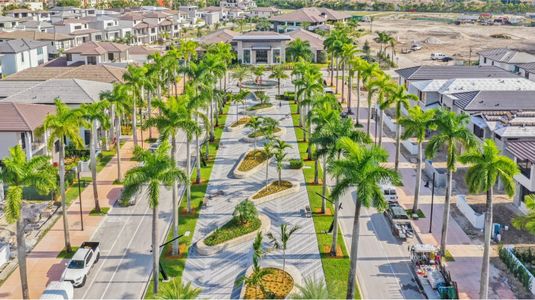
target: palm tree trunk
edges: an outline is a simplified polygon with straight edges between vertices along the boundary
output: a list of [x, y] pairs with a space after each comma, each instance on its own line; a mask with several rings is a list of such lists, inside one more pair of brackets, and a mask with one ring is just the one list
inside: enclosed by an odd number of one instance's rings
[[342, 77], [342, 82], [341, 99], [342, 104], [345, 100], [345, 63], [346, 62], [342, 63], [342, 71], [341, 69]]
[[347, 113], [348, 115], [352, 114], [351, 108], [352, 94], [352, 81], [353, 79], [350, 73], [348, 76], [348, 94], [347, 109]]
[[214, 129], [214, 121], [213, 123], [214, 117], [214, 102], [213, 95], [210, 100], [210, 110], [209, 112], [210, 116], [209, 121], [210, 119], [210, 132], [209, 141], [212, 142], [213, 142], [215, 138]]
[[112, 104], [110, 110], [110, 118], [111, 122], [110, 123], [111, 125], [109, 131], [110, 140], [112, 141], [116, 139], [115, 133], [116, 131], [115, 125], [116, 127], [115, 120], [116, 122], [115, 113], [115, 104]]
[[399, 116], [396, 121], [397, 122], [396, 129], [396, 144], [395, 163], [395, 171], [397, 172], [399, 168], [400, 149], [401, 147], [401, 125], [399, 121]]
[[441, 252], [442, 256], [445, 256], [446, 252], [447, 238], [447, 234], [449, 222], [450, 210], [450, 206], [452, 190], [452, 180], [453, 172], [452, 170], [448, 170], [447, 181], [447, 186], [445, 198], [443, 218], [442, 228], [441, 235]]
[[[148, 117], [151, 118], [152, 116], [152, 93], [149, 93], [148, 98], [147, 105]], [[149, 138], [151, 141], [153, 137], [152, 134], [152, 126], [151, 126], [148, 128], [149, 132]]]
[[72, 252], [70, 240], [69, 227], [67, 216], [66, 198], [65, 187], [65, 152], [64, 137], [60, 137], [59, 162], [60, 191], [61, 195], [61, 200], [63, 220], [64, 234], [65, 244], [65, 248], [68, 253]]
[[97, 136], [97, 122], [95, 119], [92, 123], [91, 138], [90, 145], [91, 143], [90, 152], [91, 169], [92, 177], [93, 193], [95, 205], [94, 209], [97, 213], [101, 211], [98, 194], [97, 183], [97, 171], [96, 158]]
[[360, 85], [361, 79], [360, 72], [358, 72], [357, 75], [357, 88], [356, 86], [357, 92], [357, 102], [356, 117], [356, 124], [359, 124], [360, 110]]
[[16, 223], [16, 229], [17, 251], [17, 255], [19, 267], [20, 277], [21, 283], [22, 295], [23, 299], [30, 299], [29, 295], [28, 280], [27, 276], [26, 253], [26, 248], [24, 232], [24, 220], [22, 216], [22, 208], [20, 214], [20, 215]]
[[282, 171], [280, 166], [278, 169], [279, 186], [280, 186], [282, 182], [282, 178], [281, 173]]
[[330, 255], [335, 257], [337, 255], [336, 250], [337, 250], [338, 230], [338, 224], [339, 204], [339, 199], [336, 199], [334, 203], [334, 207], [333, 228], [333, 235], [331, 247]]
[[187, 157], [186, 176], [187, 177], [186, 186], [187, 206], [189, 211], [191, 208], [191, 148], [191, 142], [189, 137], [188, 136], [186, 143], [186, 148], [187, 154], [186, 152]]
[[354, 219], [353, 226], [351, 247], [350, 258], [350, 268], [348, 282], [347, 292], [346, 299], [353, 299], [355, 292], [356, 276], [358, 252], [358, 247], [360, 232], [359, 234], [360, 224], [360, 218], [361, 204], [359, 200], [357, 200], [356, 203]]
[[277, 81], [278, 81], [277, 86], [278, 84], [278, 95], [281, 95], [281, 91], [280, 87], [281, 85], [280, 78], [278, 78]]
[[384, 119], [384, 114], [383, 110], [380, 110], [380, 123], [379, 127], [378, 144], [380, 148], [382, 144], [383, 133]]
[[[179, 215], [178, 204], [178, 182], [175, 178], [172, 189], [172, 200], [173, 218], [172, 220], [173, 236], [176, 240], [173, 242], [172, 249], [172, 255], [178, 255], [179, 251], [179, 246], [177, 236], [178, 238], [178, 219]], [[172, 134], [171, 141], [172, 145], [171, 146], [171, 158], [175, 167], [176, 165], [176, 134]]]
[[136, 147], [138, 146], [137, 127], [137, 113], [136, 100], [134, 95], [133, 100], [132, 119], [132, 130], [134, 146]]
[[117, 116], [117, 120], [118, 126], [116, 126], [117, 133], [116, 136], [116, 146], [117, 166], [117, 181], [121, 181], [122, 176], [121, 169], [121, 162], [120, 147], [121, 127], [121, 117], [119, 113]]
[[319, 162], [317, 157], [316, 156], [314, 167], [315, 168], [314, 171], [314, 183], [316, 186], [319, 182]]
[[338, 94], [338, 87], [339, 85], [338, 83], [339, 79], [338, 81], [339, 73], [339, 68], [338, 63], [339, 65], [339, 59], [340, 58], [336, 57], [336, 70], [335, 87], [335, 94]]
[[322, 169], [323, 173], [322, 192], [322, 214], [325, 214], [326, 212], [326, 201], [327, 181], [327, 172], [326, 168], [327, 162], [327, 158], [325, 157], [323, 157], [323, 165]]
[[488, 299], [489, 274], [490, 252], [491, 233], [493, 218], [493, 187], [491, 186], [487, 191], [487, 197], [486, 202], [487, 208], [485, 216], [484, 249], [482, 266], [482, 270], [480, 282], [480, 290], [479, 295], [481, 299]]
[[154, 205], [152, 215], [152, 238], [153, 260], [153, 293], [156, 295], [158, 292], [159, 278], [159, 254], [158, 231], [157, 221], [158, 217], [158, 210], [157, 205]]
[[423, 151], [422, 142], [418, 142], [418, 156], [416, 180], [414, 201], [412, 211], [413, 209], [413, 213], [416, 213], [418, 209], [418, 203], [419, 199], [421, 182], [422, 172], [421, 166], [422, 166], [423, 155]]
[[330, 70], [330, 84], [331, 88], [333, 86], [334, 68], [334, 51], [331, 52]]
[[368, 109], [367, 126], [367, 132], [368, 136], [370, 135], [371, 127], [372, 108], [372, 103], [371, 105], [372, 99], [372, 95], [370, 91], [368, 91], [367, 101], [368, 105]]
[[[196, 177], [196, 184], [200, 184], [201, 180], [201, 173], [200, 175], [201, 167], [200, 162], [201, 158], [200, 151], [201, 151], [201, 147], [199, 138], [199, 134], [196, 134], [196, 170], [197, 168]], [[191, 208], [192, 207], [188, 206], [188, 213], [191, 212]], [[196, 115], [196, 120], [198, 123], [198, 118]]]

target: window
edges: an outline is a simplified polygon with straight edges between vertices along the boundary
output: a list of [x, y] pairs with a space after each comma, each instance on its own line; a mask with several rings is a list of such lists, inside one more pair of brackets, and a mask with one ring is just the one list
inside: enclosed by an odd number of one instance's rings
[[88, 254], [86, 258], [86, 267], [90, 262], [93, 254], [91, 252], [89, 253]]
[[87, 59], [87, 64], [95, 65], [97, 64], [97, 60], [95, 56], [88, 56]]
[[108, 53], [108, 59], [109, 61], [113, 61], [114, 59], [114, 54], [112, 53]]
[[82, 26], [80, 25], [76, 26], [74, 26], [74, 29], [77, 30], [81, 30], [82, 28]]
[[68, 54], [70, 53], [66, 54], [66, 57], [67, 61], [72, 61], [72, 54]]
[[43, 48], [37, 48], [37, 55], [42, 55], [43, 53]]
[[486, 64], [487, 63], [487, 59], [485, 56], [483, 59], [483, 63]]
[[251, 50], [249, 49], [244, 49], [243, 52], [243, 63], [246, 64], [250, 64], [251, 62]]
[[273, 54], [272, 62], [276, 64], [281, 63], [281, 60], [280, 49], [273, 49], [273, 53], [272, 56]]
[[266, 50], [257, 50], [255, 51], [256, 57], [256, 63], [268, 63], [268, 51]]
[[476, 136], [482, 139], [484, 138], [484, 129], [483, 129], [480, 127], [474, 124], [473, 127], [473, 131]]
[[21, 52], [21, 62], [24, 62], [25, 61], [25, 57], [24, 52]]
[[95, 40], [97, 41], [101, 41], [102, 40], [102, 36], [100, 35], [95, 35]]

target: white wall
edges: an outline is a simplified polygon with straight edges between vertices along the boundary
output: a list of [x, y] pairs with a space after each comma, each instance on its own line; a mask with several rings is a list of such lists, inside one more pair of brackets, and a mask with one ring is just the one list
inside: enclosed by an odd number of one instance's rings
[[9, 149], [19, 144], [20, 144], [20, 133], [8, 132], [0, 132], [0, 160], [7, 156], [9, 156]]
[[469, 205], [466, 200], [464, 195], [458, 195], [456, 205], [457, 207], [475, 228], [479, 229], [483, 229], [484, 225], [485, 213], [480, 214], [475, 212]]

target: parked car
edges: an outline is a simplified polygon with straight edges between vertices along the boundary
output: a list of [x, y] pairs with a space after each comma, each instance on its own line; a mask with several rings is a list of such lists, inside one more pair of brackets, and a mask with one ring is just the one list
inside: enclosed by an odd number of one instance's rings
[[431, 59], [434, 60], [440, 60], [446, 57], [447, 57], [447, 55], [442, 53], [432, 53], [431, 55]]
[[66, 268], [63, 273], [61, 277], [63, 281], [71, 282], [74, 287], [82, 287], [85, 283], [88, 275], [91, 269], [98, 261], [100, 257], [100, 253], [99, 242], [84, 242], [80, 247], [75, 253], [70, 261], [66, 264]]
[[453, 60], [453, 58], [448, 56], [444, 57], [440, 59], [442, 62], [448, 62]]
[[422, 49], [422, 46], [418, 44], [414, 44], [411, 46], [411, 50], [413, 51], [417, 51]]
[[72, 283], [67, 281], [51, 281], [48, 285], [44, 291], [40, 298], [42, 300], [46, 299], [47, 300], [69, 300], [74, 298], [74, 294], [73, 287]]
[[404, 209], [396, 202], [390, 202], [388, 209], [385, 210], [384, 214], [388, 220], [391, 226], [392, 233], [399, 238], [405, 240], [414, 237], [414, 231], [408, 215]]
[[396, 190], [394, 186], [388, 183], [389, 184], [382, 184], [380, 185], [382, 190], [383, 190], [383, 194], [386, 201], [390, 203], [391, 202], [397, 202], [398, 198]]

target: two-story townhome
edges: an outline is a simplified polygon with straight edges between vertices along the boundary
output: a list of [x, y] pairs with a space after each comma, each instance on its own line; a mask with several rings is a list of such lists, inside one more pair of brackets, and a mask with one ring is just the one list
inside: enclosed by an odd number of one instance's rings
[[273, 16], [279, 15], [281, 12], [278, 8], [272, 7], [256, 7], [251, 9], [247, 12], [247, 16], [253, 18], [270, 18]]
[[117, 40], [123, 38], [128, 34], [132, 34], [133, 30], [131, 26], [125, 25], [121, 25], [118, 18], [116, 17], [105, 15], [98, 15], [95, 19], [88, 23], [90, 28], [98, 30], [103, 33], [102, 40], [111, 41]]
[[44, 32], [30, 31], [17, 30], [10, 32], [0, 32], [0, 42], [3, 41], [14, 40], [24, 38], [22, 39], [30, 40], [46, 42], [48, 43], [47, 51], [50, 58], [59, 55], [63, 51], [67, 50], [73, 47], [74, 42], [74, 38], [72, 36], [56, 33], [48, 33]]
[[67, 34], [73, 36], [75, 41], [75, 45], [79, 45], [86, 42], [93, 41], [99, 41], [103, 40], [103, 34], [101, 30], [94, 29], [89, 27], [89, 24], [94, 18], [82, 19], [68, 18], [55, 23], [53, 23], [54, 27], [54, 32], [57, 33]]
[[110, 42], [88, 42], [65, 51], [68, 66], [75, 63], [80, 63], [94, 65], [111, 62], [129, 62], [128, 50], [129, 46], [122, 44]]
[[531, 138], [518, 140], [511, 140], [505, 143], [506, 152], [505, 153], [513, 159], [517, 164], [521, 172], [514, 177], [516, 182], [514, 202], [524, 213], [528, 213], [525, 201], [526, 196], [535, 194], [535, 138]]
[[19, 23], [19, 19], [17, 18], [12, 17], [8, 16], [0, 16], [0, 31], [10, 31], [15, 30]]
[[479, 64], [482, 66], [496, 66], [505, 70], [516, 74], [520, 74], [520, 68], [519, 64], [535, 63], [535, 56], [528, 53], [509, 49], [505, 48], [497, 48], [495, 49], [490, 49], [484, 50], [479, 52]]
[[16, 28], [18, 30], [32, 31], [45, 32], [49, 32], [53, 33], [54, 31], [54, 26], [48, 21], [23, 20], [21, 20]]
[[323, 26], [328, 23], [340, 22], [344, 22], [350, 19], [351, 15], [341, 11], [335, 11], [330, 9], [317, 7], [306, 7], [283, 14], [274, 16], [273, 15], [270, 19], [273, 25], [274, 31], [279, 32], [286, 32], [294, 30], [303, 26], [303, 24], [309, 24], [307, 30], [313, 30], [316, 28]]
[[6, 17], [7, 16], [19, 19], [30, 19], [36, 21], [50, 21], [50, 13], [47, 11], [37, 10], [39, 11], [24, 8], [20, 8], [18, 9], [11, 10], [7, 12], [6, 13]]
[[16, 145], [21, 145], [26, 154], [27, 159], [31, 159], [34, 155], [51, 155], [47, 148], [47, 133], [40, 135], [36, 134], [36, 129], [41, 126], [45, 118], [50, 114], [55, 114], [55, 107], [50, 105], [27, 104], [12, 102], [0, 102], [0, 161], [9, 155], [9, 150]]
[[48, 44], [47, 42], [36, 41], [32, 40], [21, 39], [17, 40], [12, 40], [0, 42], [0, 75], [3, 76], [12, 74], [28, 68], [37, 66], [47, 62], [48, 60], [48, 54], [47, 50]]
[[144, 44], [150, 42], [149, 31], [149, 24], [143, 21], [143, 15], [138, 12], [127, 12], [119, 17], [119, 25], [129, 28], [132, 28], [132, 43], [137, 44]]
[[218, 23], [222, 20], [227, 18], [227, 10], [223, 11], [222, 7], [210, 6], [206, 7], [199, 10], [200, 13], [200, 17], [204, 20], [207, 25], [212, 25]]
[[249, 10], [255, 8], [256, 8], [256, 2], [253, 0], [221, 0], [220, 2], [220, 6], [227, 8], [238, 8], [244, 10]]

